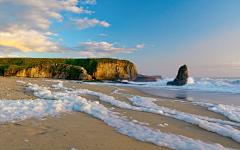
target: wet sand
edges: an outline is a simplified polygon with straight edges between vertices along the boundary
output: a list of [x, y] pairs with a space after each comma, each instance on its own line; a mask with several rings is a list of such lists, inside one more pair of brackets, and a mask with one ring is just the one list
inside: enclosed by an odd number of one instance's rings
[[[48, 117], [44, 120], [37, 120], [33, 118], [15, 123], [1, 123], [0, 130], [1, 135], [0, 140], [1, 149], [67, 149], [74, 148], [79, 150], [82, 149], [168, 149], [166, 148], [157, 146], [153, 144], [145, 142], [142, 142], [116, 132], [114, 128], [109, 126], [102, 121], [82, 112], [75, 112], [72, 114], [61, 114], [60, 117]], [[119, 112], [129, 119], [135, 119], [141, 122], [146, 122], [150, 124], [148, 127], [156, 128], [164, 132], [168, 132], [193, 138], [202, 140], [203, 141], [211, 143], [219, 143], [226, 147], [237, 149], [240, 147], [240, 144], [230, 138], [218, 135], [218, 134], [207, 131], [195, 125], [168, 117], [150, 113], [123, 109], [115, 107], [110, 104], [99, 100], [99, 97], [90, 95], [84, 95], [83, 97], [91, 101], [98, 101], [106, 107], [110, 108], [114, 107], [114, 111]], [[26, 90], [24, 85], [15, 81], [19, 80], [29, 83], [37, 84], [42, 86], [56, 84], [56, 82], [42, 81], [45, 79], [25, 78], [4, 78], [0, 78], [1, 92], [0, 90], [1, 99], [35, 99], [39, 97], [33, 96], [33, 92]], [[155, 101], [157, 105], [166, 107], [194, 114], [201, 115], [224, 120], [229, 120], [228, 118], [219, 114], [207, 110], [207, 108], [190, 104], [178, 102], [174, 102], [169, 99], [169, 101]], [[131, 103], [128, 99], [129, 96], [115, 94], [111, 94], [117, 87], [91, 85], [87, 84], [71, 83], [64, 83], [63, 86], [70, 88], [75, 88], [88, 89], [92, 91], [101, 92], [105, 94], [113, 96], [118, 100]], [[125, 90], [117, 91], [120, 93], [157, 98], [163, 98], [158, 96], [154, 96], [143, 93], [136, 89], [121, 87], [120, 88]], [[165, 122], [169, 125], [165, 127], [160, 127], [156, 124], [164, 124]]]

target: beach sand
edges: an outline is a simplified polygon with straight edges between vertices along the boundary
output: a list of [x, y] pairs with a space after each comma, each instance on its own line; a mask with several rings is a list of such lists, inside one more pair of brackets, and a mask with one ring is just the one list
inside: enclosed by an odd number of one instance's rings
[[[101, 120], [97, 119], [90, 115], [80, 112], [75, 112], [71, 114], [62, 114], [56, 117], [48, 117], [44, 120], [39, 120], [32, 118], [15, 123], [0, 123], [0, 141], [1, 149], [69, 149], [74, 148], [79, 150], [84, 149], [164, 149], [168, 149], [146, 142], [142, 142], [116, 132], [114, 128], [109, 126]], [[114, 111], [119, 112], [130, 118], [135, 119], [141, 122], [145, 122], [149, 123], [148, 127], [156, 128], [164, 132], [168, 132], [200, 140], [211, 143], [219, 143], [225, 147], [237, 149], [240, 147], [240, 144], [230, 138], [222, 136], [212, 132], [207, 131], [195, 125], [179, 120], [155, 114], [124, 109], [115, 107], [108, 103], [100, 101], [99, 97], [91, 95], [83, 95], [87, 100], [96, 101], [108, 108], [114, 107]], [[1, 99], [13, 100], [24, 99], [37, 99], [38, 97], [33, 96], [33, 92], [26, 90], [24, 85], [15, 81], [20, 80], [31, 84], [46, 85], [56, 84], [56, 82], [42, 81], [46, 79], [38, 78], [10, 78], [0, 77], [0, 93]], [[201, 115], [224, 120], [229, 120], [228, 118], [217, 113], [207, 110], [208, 108], [186, 103], [174, 102], [169, 99], [169, 101], [155, 101], [157, 105], [166, 107], [194, 114]], [[131, 103], [127, 98], [130, 96], [126, 96], [117, 94], [112, 94], [116, 87], [94, 85], [74, 83], [64, 83], [63, 86], [70, 88], [76, 88], [87, 89], [113, 96], [118, 100]], [[117, 91], [120, 93], [157, 98], [161, 98], [161, 97], [149, 95], [132, 88], [120, 87], [120, 88], [125, 90]], [[156, 126], [158, 124], [164, 124], [165, 122], [169, 125], [165, 127]]]

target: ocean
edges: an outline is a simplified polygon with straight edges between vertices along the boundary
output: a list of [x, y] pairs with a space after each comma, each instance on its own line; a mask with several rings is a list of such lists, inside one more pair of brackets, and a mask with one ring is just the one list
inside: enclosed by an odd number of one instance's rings
[[204, 102], [216, 104], [236, 105], [240, 106], [240, 78], [195, 78], [189, 77], [188, 80], [187, 84], [184, 86], [172, 86], [166, 85], [168, 81], [171, 81], [175, 79], [173, 78], [163, 78], [163, 80], [157, 80], [157, 82], [138, 82], [124, 81], [124, 83], [123, 84], [119, 83], [101, 83], [105, 85], [110, 85], [130, 87], [136, 88], [147, 94], [159, 96], [179, 99], [189, 101]]

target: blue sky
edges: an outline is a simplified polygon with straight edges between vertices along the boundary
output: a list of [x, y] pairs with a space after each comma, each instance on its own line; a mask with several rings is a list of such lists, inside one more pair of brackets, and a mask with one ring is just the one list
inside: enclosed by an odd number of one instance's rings
[[164, 77], [174, 77], [179, 66], [187, 64], [189, 71], [189, 75], [195, 77], [239, 77], [240, 75], [240, 11], [240, 0], [234, 0], [156, 0], [147, 1], [143, 0], [123, 0], [119, 1], [107, 0], [4, 0], [0, 0], [0, 57], [25, 57], [58, 58], [67, 58], [106, 57], [130, 60], [135, 64], [139, 73], [154, 75], [161, 75]]

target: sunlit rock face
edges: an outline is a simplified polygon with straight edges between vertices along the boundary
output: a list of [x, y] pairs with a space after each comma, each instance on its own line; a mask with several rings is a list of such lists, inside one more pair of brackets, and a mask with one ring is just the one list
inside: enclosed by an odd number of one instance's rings
[[124, 61], [121, 60], [114, 62], [102, 62], [98, 63], [96, 71], [93, 73], [93, 77], [100, 80], [115, 80], [119, 79], [132, 80], [136, 78], [138, 73], [137, 72], [136, 68], [134, 64], [128, 61]]
[[25, 58], [13, 59], [9, 58], [9, 59], [2, 58], [0, 64], [0, 76], [16, 76], [20, 77], [41, 78], [56, 78], [61, 79], [84, 80], [90, 80], [94, 79], [103, 80], [133, 80], [137, 78], [138, 73], [135, 66], [132, 62], [126, 60], [122, 60], [105, 58], [81, 59], [43, 59], [33, 58], [29, 59]]
[[91, 76], [87, 74], [87, 72], [83, 67], [70, 65], [64, 64], [51, 64], [47, 65], [40, 65], [30, 68], [20, 68], [16, 66], [11, 66], [4, 70], [4, 76], [16, 76], [21, 77], [40, 78], [49, 78], [64, 79], [83, 80], [92, 80], [92, 78]]
[[182, 86], [186, 84], [187, 82], [188, 76], [188, 72], [187, 67], [188, 66], [184, 65], [180, 67], [178, 71], [178, 73], [175, 79], [173, 80], [175, 81], [171, 81], [167, 83], [167, 85], [171, 85]]

